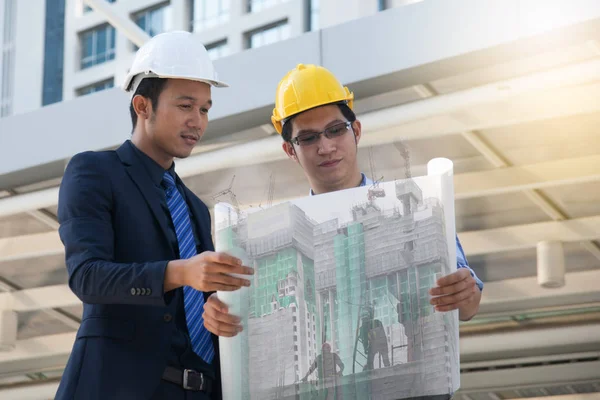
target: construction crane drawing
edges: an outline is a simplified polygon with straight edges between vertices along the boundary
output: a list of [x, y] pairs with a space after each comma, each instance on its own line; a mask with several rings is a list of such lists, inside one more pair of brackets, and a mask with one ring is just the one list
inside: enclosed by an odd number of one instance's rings
[[374, 164], [372, 147], [369, 147], [369, 160], [371, 172], [372, 180], [373, 178], [373, 183], [369, 189], [367, 197], [370, 202], [373, 202], [374, 199], [380, 197], [385, 197], [385, 191], [383, 187], [379, 187], [380, 180], [383, 180], [383, 176], [377, 180], [375, 173], [375, 169]]
[[269, 182], [268, 197], [267, 207], [271, 207], [272, 205], [274, 193], [274, 175], [273, 172], [270, 176]]
[[[267, 203], [266, 205], [269, 209], [272, 205], [274, 193], [274, 173], [271, 173], [269, 177], [269, 181], [267, 189]], [[262, 200], [261, 203], [259, 203], [258, 207], [262, 209]]]
[[405, 172], [405, 178], [408, 179], [412, 178], [410, 166], [410, 154], [407, 147], [401, 142], [396, 142], [395, 146], [398, 150], [403, 158], [404, 162]]
[[235, 175], [233, 175], [232, 179], [229, 186], [225, 189], [217, 193], [212, 196], [211, 197], [213, 201], [217, 201], [218, 198], [222, 196], [228, 195], [232, 206], [233, 206], [238, 216], [240, 212], [239, 205], [237, 198], [232, 190], [232, 186], [235, 178]]

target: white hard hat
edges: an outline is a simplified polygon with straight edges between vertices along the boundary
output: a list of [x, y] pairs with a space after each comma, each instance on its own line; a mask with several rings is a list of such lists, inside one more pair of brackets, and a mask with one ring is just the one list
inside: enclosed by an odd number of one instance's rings
[[204, 82], [216, 87], [229, 87], [226, 83], [219, 81], [215, 69], [206, 49], [199, 39], [192, 33], [184, 31], [172, 31], [154, 36], [138, 50], [131, 68], [122, 86], [125, 91], [130, 91], [134, 93], [142, 79], [152, 77], [182, 79]]

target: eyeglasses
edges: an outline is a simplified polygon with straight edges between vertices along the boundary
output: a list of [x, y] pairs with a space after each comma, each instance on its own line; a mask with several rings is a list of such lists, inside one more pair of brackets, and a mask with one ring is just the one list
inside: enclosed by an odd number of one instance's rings
[[315, 144], [319, 141], [320, 135], [324, 134], [328, 139], [336, 138], [342, 136], [350, 130], [352, 123], [350, 122], [344, 122], [332, 126], [328, 128], [321, 132], [316, 132], [303, 134], [297, 137], [290, 140], [293, 143], [299, 146], [309, 146]]

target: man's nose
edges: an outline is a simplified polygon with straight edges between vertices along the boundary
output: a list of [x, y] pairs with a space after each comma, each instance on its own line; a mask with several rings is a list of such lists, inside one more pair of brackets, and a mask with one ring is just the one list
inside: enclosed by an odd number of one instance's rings
[[193, 115], [188, 119], [187, 124], [188, 128], [193, 129], [199, 130], [199, 131], [203, 130], [203, 121], [202, 116], [198, 113], [193, 113]]
[[334, 140], [327, 138], [324, 134], [320, 134], [320, 139], [318, 144], [319, 148], [319, 154], [328, 154], [335, 151], [337, 147], [336, 144], [335, 140]]

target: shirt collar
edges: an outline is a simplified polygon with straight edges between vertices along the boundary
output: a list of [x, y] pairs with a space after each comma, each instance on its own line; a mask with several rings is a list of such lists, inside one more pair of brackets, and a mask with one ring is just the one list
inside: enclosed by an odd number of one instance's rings
[[[132, 147], [148, 173], [152, 181], [155, 185], [160, 186], [165, 172], [165, 169], [161, 166], [149, 156], [139, 149], [130, 141]], [[176, 181], [176, 175], [174, 169], [175, 163], [173, 162], [170, 168], [167, 170], [173, 177]]]
[[[359, 183], [359, 187], [362, 187], [367, 185], [368, 184], [372, 184], [373, 182], [372, 180], [366, 177], [364, 173], [361, 173], [362, 179], [360, 185]], [[311, 196], [315, 195], [312, 189], [312, 187], [309, 192], [310, 197]]]

